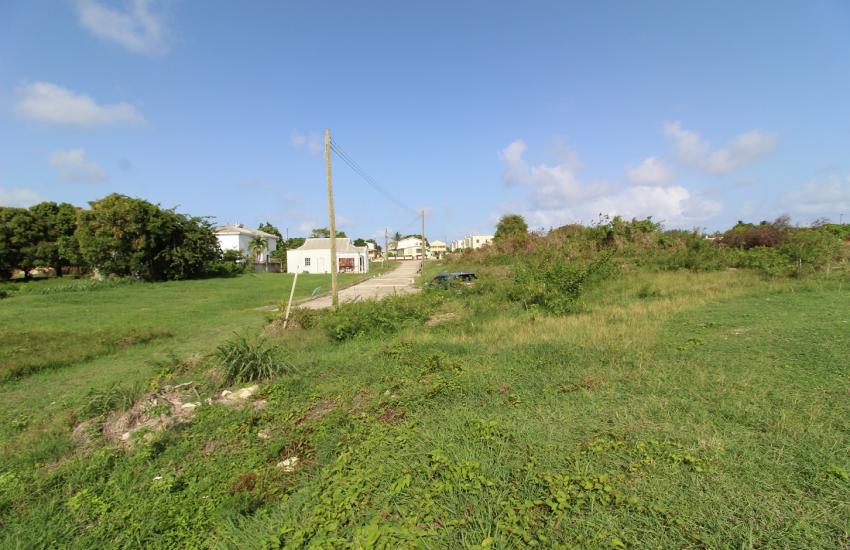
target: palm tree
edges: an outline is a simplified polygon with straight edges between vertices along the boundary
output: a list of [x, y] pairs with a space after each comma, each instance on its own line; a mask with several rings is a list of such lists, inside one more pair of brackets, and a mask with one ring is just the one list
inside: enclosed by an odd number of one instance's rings
[[[259, 236], [255, 236], [250, 240], [248, 247], [254, 257], [255, 261], [262, 261], [262, 254], [268, 247], [268, 242], [263, 237]], [[266, 270], [268, 267], [266, 264]]]

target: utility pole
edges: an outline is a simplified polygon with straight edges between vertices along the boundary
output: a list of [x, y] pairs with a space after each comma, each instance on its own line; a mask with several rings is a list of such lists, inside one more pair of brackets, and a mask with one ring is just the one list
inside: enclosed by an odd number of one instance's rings
[[389, 229], [385, 228], [385, 239], [384, 254], [383, 254], [385, 264], [388, 260], [388, 230]]
[[338, 308], [338, 296], [337, 277], [338, 263], [336, 249], [336, 242], [335, 221], [332, 186], [331, 151], [331, 142], [330, 129], [325, 129], [325, 152], [327, 183], [327, 191], [329, 219], [331, 268], [332, 306]]
[[426, 255], [425, 232], [425, 212], [424, 207], [421, 211], [421, 239], [422, 259], [423, 265], [425, 260]]

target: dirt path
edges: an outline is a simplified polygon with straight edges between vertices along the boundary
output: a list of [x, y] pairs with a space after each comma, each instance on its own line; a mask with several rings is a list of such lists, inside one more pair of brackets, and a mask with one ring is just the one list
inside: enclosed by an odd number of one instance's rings
[[[420, 261], [398, 261], [398, 267], [392, 271], [367, 280], [339, 291], [339, 302], [344, 303], [358, 300], [375, 299], [381, 299], [390, 295], [416, 292], [420, 290], [413, 285], [420, 266]], [[315, 299], [297, 304], [298, 307], [312, 309], [323, 309], [331, 306], [331, 298], [329, 294]]]

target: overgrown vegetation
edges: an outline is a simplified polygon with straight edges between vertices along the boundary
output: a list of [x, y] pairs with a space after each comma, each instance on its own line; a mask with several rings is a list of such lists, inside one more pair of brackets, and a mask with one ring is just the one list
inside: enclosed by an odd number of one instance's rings
[[[200, 361], [186, 361], [164, 373], [170, 389], [185, 385], [192, 416], [132, 439], [134, 445], [115, 445], [96, 415], [80, 424], [87, 390], [66, 406], [24, 408], [14, 396], [0, 395], [5, 422], [0, 425], [0, 545], [318, 548], [521, 548], [844, 547], [850, 539], [850, 455], [847, 451], [850, 409], [846, 399], [850, 335], [845, 322], [850, 300], [843, 248], [833, 257], [789, 260], [780, 249], [815, 233], [794, 230], [783, 244], [736, 248], [693, 233], [664, 232], [650, 221], [612, 222], [591, 228], [562, 228], [545, 236], [528, 234], [524, 245], [504, 243], [425, 267], [424, 280], [439, 271], [476, 270], [477, 283], [373, 302], [347, 304], [334, 311], [293, 313], [293, 327], [255, 340], [259, 320], [248, 335], [234, 339], [221, 330]], [[221, 385], [258, 381], [261, 389], [245, 403], [221, 402]], [[770, 253], [780, 268], [767, 279], [763, 267], [730, 269], [729, 258], [754, 258]], [[127, 407], [118, 390], [92, 396], [90, 414]], [[171, 282], [176, 292], [209, 281]], [[158, 285], [138, 285], [91, 294], [134, 291]], [[214, 281], [222, 286], [245, 280], [241, 277]], [[298, 369], [276, 370], [281, 358]], [[61, 384], [60, 369], [44, 380]], [[210, 296], [195, 295], [190, 303], [204, 303]], [[147, 416], [170, 413], [153, 407]], [[157, 373], [148, 388], [165, 380]]]
[[385, 335], [400, 331], [411, 324], [424, 322], [439, 302], [439, 297], [433, 294], [425, 296], [409, 295], [390, 298], [382, 302], [368, 301], [341, 304], [336, 311], [329, 312], [321, 318], [320, 323], [325, 332], [332, 340], [340, 342], [364, 336]]

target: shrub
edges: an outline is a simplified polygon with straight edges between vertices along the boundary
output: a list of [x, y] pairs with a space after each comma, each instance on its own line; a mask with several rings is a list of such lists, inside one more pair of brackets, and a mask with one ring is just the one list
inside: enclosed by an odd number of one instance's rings
[[637, 297], [641, 299], [657, 298], [662, 296], [661, 292], [647, 283], [638, 290]]
[[791, 234], [788, 216], [782, 216], [770, 223], [763, 221], [757, 225], [739, 222], [731, 229], [724, 233], [722, 237], [723, 244], [731, 247], [749, 249], [759, 247], [773, 247], [778, 246], [788, 241]]
[[344, 304], [323, 318], [321, 324], [329, 337], [336, 341], [344, 341], [367, 335], [392, 333], [412, 323], [422, 323], [428, 318], [440, 298], [438, 294], [426, 293], [427, 294], [390, 297], [379, 302], [371, 300]]
[[252, 343], [243, 337], [237, 337], [219, 346], [216, 350], [214, 355], [224, 372], [225, 378], [225, 383], [229, 385], [238, 382], [247, 382], [270, 378], [276, 375], [293, 371], [292, 367], [284, 362], [280, 356], [279, 349], [269, 346], [263, 341]]
[[554, 258], [545, 263], [526, 262], [517, 266], [513, 284], [509, 287], [507, 295], [510, 300], [522, 303], [526, 307], [535, 306], [558, 315], [563, 315], [575, 311], [577, 302], [586, 287], [591, 284], [607, 278], [611, 272], [610, 254], [602, 254], [587, 264], [570, 263], [564, 258]]
[[[290, 311], [289, 326], [297, 326], [307, 330], [318, 326], [320, 317], [321, 315], [319, 311], [305, 308], [295, 308]], [[285, 306], [282, 306], [280, 310], [285, 311]]]
[[246, 259], [238, 250], [228, 250], [223, 252], [221, 259], [213, 263], [210, 268], [210, 274], [215, 276], [228, 277], [235, 276], [244, 273], [249, 265]]

